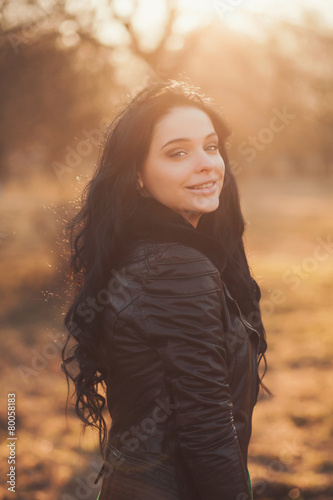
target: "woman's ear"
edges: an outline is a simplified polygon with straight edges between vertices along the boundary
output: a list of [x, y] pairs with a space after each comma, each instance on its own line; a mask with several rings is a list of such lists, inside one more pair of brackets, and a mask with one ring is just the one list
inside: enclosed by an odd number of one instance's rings
[[143, 183], [140, 173], [137, 174], [137, 179], [138, 189], [142, 189], [143, 187]]
[[141, 176], [139, 172], [137, 175], [137, 188], [140, 192], [140, 194], [144, 197], [150, 197], [149, 191], [148, 193], [145, 187]]

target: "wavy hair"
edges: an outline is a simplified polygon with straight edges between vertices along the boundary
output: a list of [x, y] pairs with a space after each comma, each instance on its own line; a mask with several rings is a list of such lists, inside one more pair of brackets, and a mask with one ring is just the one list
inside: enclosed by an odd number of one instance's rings
[[[140, 194], [137, 188], [137, 175], [147, 158], [154, 126], [175, 106], [195, 106], [208, 114], [218, 135], [220, 153], [225, 163], [225, 176], [219, 206], [214, 212], [206, 214], [207, 231], [222, 243], [228, 257], [223, 273], [223, 278], [231, 294], [248, 320], [260, 333], [260, 358], [265, 360], [265, 369], [259, 383], [268, 394], [273, 395], [262, 382], [268, 365], [264, 354], [267, 347], [265, 330], [261, 321], [259, 302], [261, 294], [259, 287], [251, 274], [245, 253], [243, 239], [245, 223], [241, 210], [238, 190], [226, 151], [226, 142], [231, 132], [223, 116], [222, 110], [214, 101], [186, 79], [172, 80], [148, 83], [114, 118], [105, 133], [101, 146], [95, 172], [82, 192], [80, 210], [64, 227], [69, 233], [70, 257], [66, 274], [68, 286], [74, 289], [74, 296], [64, 318], [64, 324], [68, 334], [66, 342], [62, 350], [62, 369], [65, 373], [68, 389], [70, 379], [75, 385], [75, 411], [85, 426], [91, 426], [99, 429], [99, 442], [102, 455], [107, 438], [107, 426], [102, 413], [107, 401], [99, 391], [100, 386], [105, 389], [106, 372], [99, 360], [99, 346], [102, 340], [100, 327], [101, 315], [96, 314], [93, 321], [87, 322], [82, 312], [82, 305], [104, 288], [110, 271], [120, 265], [120, 260], [125, 257], [129, 239], [126, 230], [126, 222], [135, 212]], [[70, 339], [75, 339], [75, 344], [66, 358], [66, 348]], [[76, 363], [78, 370], [73, 374], [70, 363]]]

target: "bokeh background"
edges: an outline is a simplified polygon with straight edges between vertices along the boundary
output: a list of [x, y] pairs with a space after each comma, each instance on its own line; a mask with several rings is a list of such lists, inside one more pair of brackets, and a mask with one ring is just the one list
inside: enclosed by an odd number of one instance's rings
[[[177, 1], [83, 0], [9, 0], [1, 2], [0, 71], [0, 180], [1, 396], [0, 497], [30, 500], [96, 499], [101, 483], [92, 484], [101, 465], [96, 430], [84, 432], [71, 404], [65, 417], [66, 383], [60, 368], [60, 351], [66, 336], [62, 322], [68, 299], [62, 279], [67, 254], [62, 237], [63, 223], [74, 210], [97, 161], [98, 146], [107, 125], [126, 102], [151, 79], [186, 77], [216, 99], [233, 131], [228, 147], [247, 225], [245, 243], [251, 268], [262, 290], [262, 314], [268, 337], [266, 384], [276, 396], [270, 399], [262, 393], [253, 415], [253, 431], [249, 451], [249, 467], [256, 500], [281, 499], [333, 499], [333, 339], [332, 335], [333, 259], [333, 112], [333, 6], [329, 0], [278, 1], [266, 0]], [[17, 494], [7, 491], [7, 393], [16, 392], [17, 428]]]

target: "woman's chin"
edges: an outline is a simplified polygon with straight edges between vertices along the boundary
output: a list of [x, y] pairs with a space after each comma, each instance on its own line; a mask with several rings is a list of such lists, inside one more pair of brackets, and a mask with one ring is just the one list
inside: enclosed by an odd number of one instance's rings
[[193, 203], [193, 210], [200, 211], [204, 213], [208, 213], [217, 209], [219, 205], [219, 198], [214, 196], [215, 197], [203, 196], [197, 196]]

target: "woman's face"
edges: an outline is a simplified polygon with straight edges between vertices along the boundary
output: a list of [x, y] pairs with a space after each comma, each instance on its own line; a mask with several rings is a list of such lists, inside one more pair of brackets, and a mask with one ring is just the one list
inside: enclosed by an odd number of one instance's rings
[[[153, 131], [150, 147], [147, 158], [140, 173], [138, 173], [138, 179], [143, 195], [150, 196], [156, 199], [184, 217], [195, 227], [203, 214], [216, 210], [219, 205], [219, 197], [223, 184], [225, 169], [225, 165], [218, 149], [218, 138], [211, 120], [205, 112], [193, 106], [179, 106], [174, 108], [157, 123]], [[201, 186], [207, 184], [207, 187]]]

